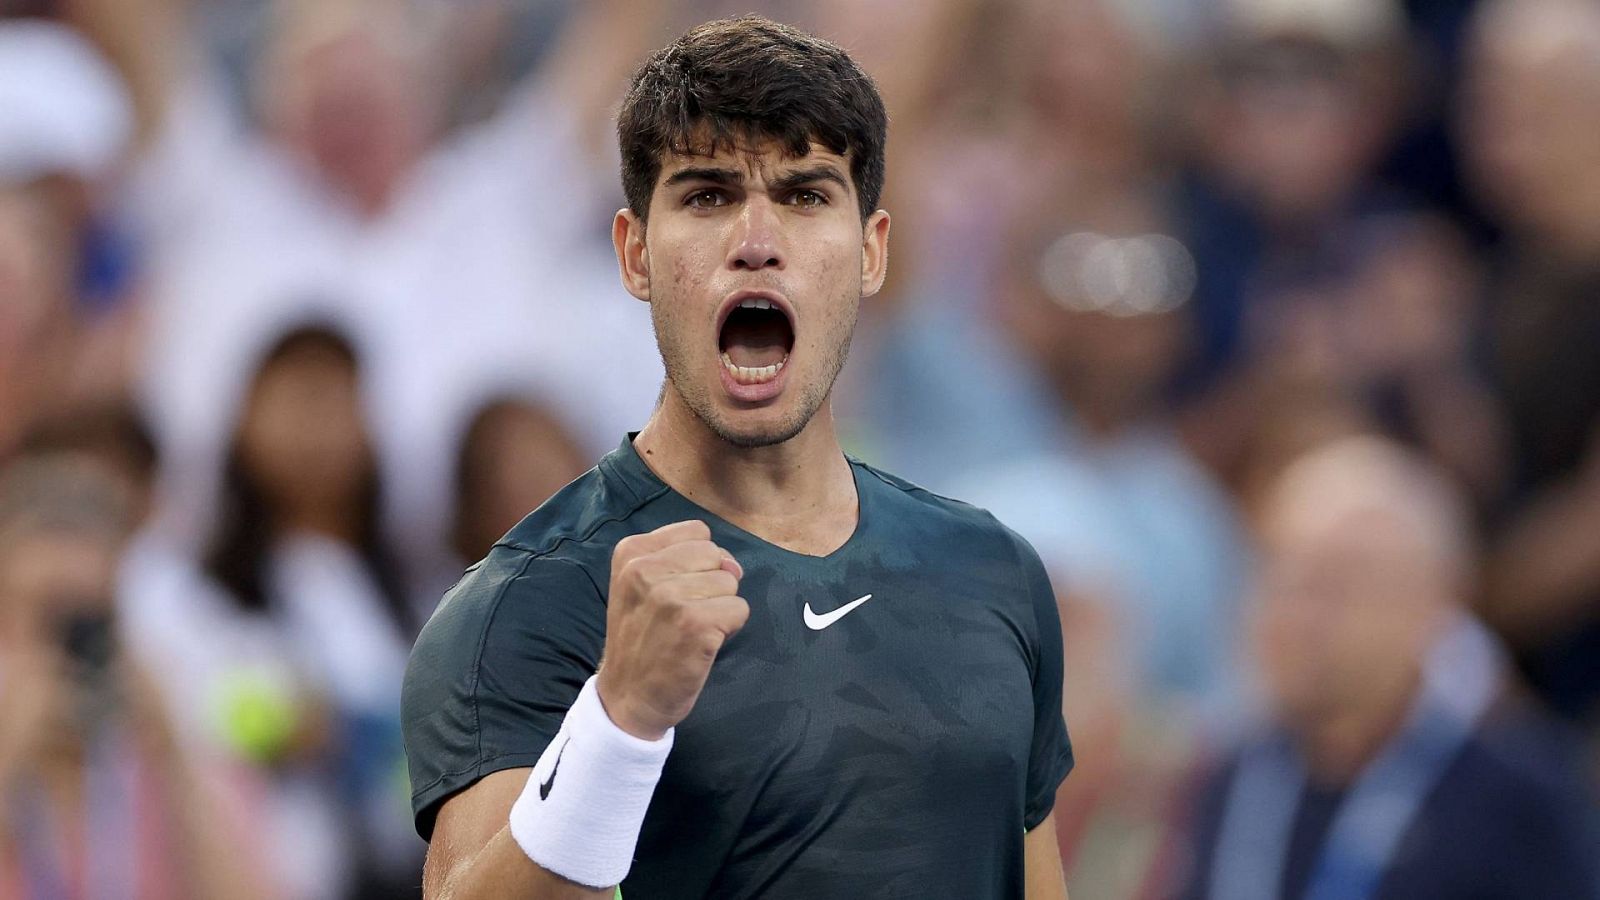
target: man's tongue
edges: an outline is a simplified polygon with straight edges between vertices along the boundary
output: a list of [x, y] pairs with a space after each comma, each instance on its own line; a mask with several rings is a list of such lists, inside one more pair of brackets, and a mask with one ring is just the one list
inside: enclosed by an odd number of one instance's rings
[[724, 329], [720, 347], [734, 365], [749, 368], [760, 368], [782, 362], [788, 354], [789, 331], [781, 317], [765, 317], [766, 321], [730, 321]]

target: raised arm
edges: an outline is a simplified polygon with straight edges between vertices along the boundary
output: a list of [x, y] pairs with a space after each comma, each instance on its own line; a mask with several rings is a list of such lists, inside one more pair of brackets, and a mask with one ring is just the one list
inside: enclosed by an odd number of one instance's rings
[[158, 133], [166, 114], [171, 91], [184, 60], [183, 48], [189, 0], [62, 0], [62, 6], [67, 20], [101, 49], [123, 77], [133, 100], [137, 125], [136, 134], [139, 145], [144, 146]]
[[732, 556], [711, 541], [709, 528], [701, 521], [684, 521], [620, 540], [614, 551], [605, 614], [604, 650], [599, 674], [586, 682], [532, 768], [509, 768], [484, 777], [445, 801], [435, 818], [424, 879], [426, 897], [456, 900], [514, 897], [549, 900], [609, 897], [630, 867], [642, 822], [672, 743], [675, 725], [692, 710], [723, 642], [743, 626], [750, 608], [736, 593], [742, 570]]

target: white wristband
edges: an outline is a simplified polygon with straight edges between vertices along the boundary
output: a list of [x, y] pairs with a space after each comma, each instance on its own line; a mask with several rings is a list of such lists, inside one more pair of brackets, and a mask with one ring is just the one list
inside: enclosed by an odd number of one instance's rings
[[649, 742], [626, 733], [611, 720], [599, 699], [596, 676], [591, 676], [584, 685], [559, 730], [534, 767], [524, 789], [511, 810], [509, 822], [512, 837], [532, 861], [555, 874], [586, 887], [605, 888], [620, 884], [630, 869], [643, 819], [675, 737], [672, 728], [659, 740]]

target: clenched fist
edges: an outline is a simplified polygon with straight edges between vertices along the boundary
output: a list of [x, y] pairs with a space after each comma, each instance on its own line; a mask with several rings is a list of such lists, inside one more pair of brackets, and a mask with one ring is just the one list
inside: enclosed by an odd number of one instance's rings
[[703, 688], [711, 666], [725, 641], [741, 629], [749, 616], [749, 605], [736, 593], [743, 570], [731, 554], [711, 541], [710, 529], [703, 521], [691, 520], [666, 525], [651, 532], [626, 537], [617, 543], [612, 560], [606, 639], [597, 685], [602, 703], [614, 724], [636, 737], [654, 741], [688, 715]]

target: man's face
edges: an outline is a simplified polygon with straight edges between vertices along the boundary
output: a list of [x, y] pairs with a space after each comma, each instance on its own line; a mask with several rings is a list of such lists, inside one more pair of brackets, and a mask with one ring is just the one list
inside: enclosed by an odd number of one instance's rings
[[1268, 690], [1280, 713], [1291, 722], [1312, 722], [1360, 708], [1387, 708], [1388, 699], [1410, 690], [1440, 616], [1442, 588], [1430, 567], [1427, 548], [1401, 522], [1385, 512], [1322, 512], [1301, 501], [1297, 508], [1272, 510], [1263, 521], [1263, 561], [1254, 610], [1252, 637]]
[[702, 156], [670, 156], [665, 160], [651, 200], [647, 226], [626, 210], [618, 214], [613, 233], [626, 287], [651, 305], [652, 319], [671, 389], [712, 432], [735, 446], [751, 447], [782, 443], [798, 434], [824, 404], [846, 355], [861, 298], [876, 292], [883, 278], [888, 216], [879, 210], [863, 225], [847, 158], [814, 146], [804, 157], [786, 157], [778, 147], [768, 144]]

